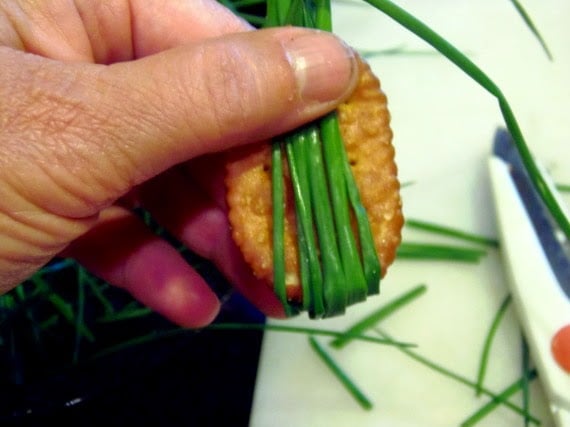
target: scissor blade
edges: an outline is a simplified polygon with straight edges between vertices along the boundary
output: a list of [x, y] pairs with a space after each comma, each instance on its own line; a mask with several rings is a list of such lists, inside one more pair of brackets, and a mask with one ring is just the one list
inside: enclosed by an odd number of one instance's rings
[[493, 154], [500, 158], [510, 166], [510, 173], [521, 199], [530, 218], [538, 238], [559, 285], [568, 298], [570, 298], [570, 243], [561, 232], [557, 232], [558, 228], [554, 220], [535, 189], [525, 168], [519, 153], [515, 146], [510, 134], [504, 129], [498, 129], [495, 136], [493, 148]]

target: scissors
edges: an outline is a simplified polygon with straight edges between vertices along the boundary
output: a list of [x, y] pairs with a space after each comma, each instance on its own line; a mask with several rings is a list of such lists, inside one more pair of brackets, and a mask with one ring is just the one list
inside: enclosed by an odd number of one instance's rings
[[[503, 129], [498, 129], [495, 136], [492, 155], [489, 160], [489, 169], [499, 235], [500, 246], [509, 280], [509, 287], [521, 325], [540, 379], [543, 385], [555, 423], [559, 427], [570, 427], [570, 243], [557, 228], [550, 215], [532, 184], [509, 133]], [[556, 194], [555, 188], [551, 184], [551, 190]]]

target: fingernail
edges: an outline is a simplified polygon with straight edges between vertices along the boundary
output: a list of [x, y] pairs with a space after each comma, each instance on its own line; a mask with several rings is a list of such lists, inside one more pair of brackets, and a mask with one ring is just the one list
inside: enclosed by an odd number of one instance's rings
[[356, 63], [354, 51], [338, 38], [330, 33], [319, 31], [310, 31], [286, 41], [284, 45], [290, 62], [295, 72], [300, 96], [303, 101], [308, 102], [324, 103], [337, 101], [345, 96], [352, 90], [356, 74]]

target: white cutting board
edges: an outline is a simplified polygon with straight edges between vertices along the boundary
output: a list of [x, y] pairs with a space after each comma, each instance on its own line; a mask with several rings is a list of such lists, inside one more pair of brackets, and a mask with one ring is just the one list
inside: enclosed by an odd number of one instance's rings
[[[333, 2], [334, 30], [357, 49], [375, 50], [402, 47], [417, 53], [378, 57], [369, 60], [388, 96], [401, 182], [416, 182], [402, 190], [405, 216], [440, 223], [487, 235], [496, 236], [486, 163], [495, 129], [503, 123], [496, 100], [467, 76], [423, 42], [369, 6], [355, 0]], [[476, 397], [470, 389], [428, 369], [393, 348], [368, 343], [353, 343], [341, 351], [331, 350], [332, 355], [373, 402], [373, 410], [365, 411], [352, 399], [309, 347], [306, 336], [267, 331], [264, 338], [250, 427], [382, 426], [431, 427], [457, 426], [488, 400]], [[470, 56], [502, 89], [513, 108], [533, 152], [549, 168], [556, 181], [570, 183], [570, 2], [554, 0], [521, 0], [550, 47], [555, 61], [550, 63], [509, 0], [402, 0], [397, 3], [425, 22]], [[487, 330], [507, 290], [498, 253], [492, 250], [480, 265], [397, 260], [382, 283], [382, 294], [349, 309], [346, 316], [318, 322], [302, 317], [287, 321], [283, 324], [343, 330], [376, 308], [419, 283], [426, 283], [429, 292], [382, 324], [397, 339], [418, 344], [417, 352], [453, 371], [474, 380]], [[485, 386], [498, 392], [520, 377], [521, 356], [519, 328], [511, 306], [494, 340]], [[521, 417], [501, 407], [479, 422], [479, 426], [506, 427], [524, 425]], [[552, 426], [538, 380], [532, 384], [532, 413], [540, 417], [545, 427]], [[406, 231], [403, 240], [434, 240], [428, 235]]]

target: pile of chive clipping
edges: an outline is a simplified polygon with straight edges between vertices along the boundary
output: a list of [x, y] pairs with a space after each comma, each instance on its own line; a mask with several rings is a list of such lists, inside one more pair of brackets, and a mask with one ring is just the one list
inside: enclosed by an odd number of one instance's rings
[[[98, 343], [98, 325], [117, 325], [126, 322], [144, 321], [156, 315], [123, 292], [119, 302], [113, 297], [116, 289], [92, 275], [72, 260], [60, 259], [54, 261], [20, 286], [0, 297], [0, 354], [7, 363], [1, 367], [15, 384], [25, 380], [26, 361], [30, 356], [21, 352], [34, 348], [40, 350], [44, 366], [34, 365], [32, 370], [44, 369], [42, 375], [58, 370], [50, 362], [64, 368], [94, 360], [145, 343], [194, 332], [174, 327], [166, 322], [159, 325], [153, 323], [143, 335], [123, 337], [123, 341], [110, 344]], [[381, 324], [389, 315], [406, 307], [427, 291], [427, 285], [420, 284], [385, 304], [346, 330], [340, 331], [270, 324], [250, 324], [214, 323], [208, 330], [259, 329], [307, 335], [311, 347], [363, 408], [370, 409], [374, 405], [334, 359], [330, 352], [316, 337], [331, 337], [330, 350], [346, 347], [355, 340], [381, 345], [390, 345], [417, 362], [473, 390], [476, 396], [485, 396], [489, 399], [480, 409], [466, 418], [461, 425], [473, 426], [500, 405], [520, 415], [525, 425], [540, 425], [540, 420], [530, 412], [529, 383], [538, 376], [529, 359], [528, 349], [523, 340], [521, 377], [500, 392], [492, 391], [484, 385], [493, 339], [510, 304], [510, 296], [506, 296], [498, 308], [482, 347], [477, 379], [472, 380], [425, 357], [416, 351], [414, 344], [399, 342], [381, 328]], [[494, 83], [480, 70], [445, 40], [393, 3], [383, 0], [365, 0], [436, 48], [497, 98], [505, 119], [537, 188], [566, 235], [570, 228], [558, 206], [548, 193], [548, 186], [541, 184], [542, 178], [531, 157], [506, 100]], [[493, 239], [415, 219], [406, 219], [406, 227], [414, 228], [467, 242], [469, 246], [404, 241], [398, 251], [397, 260], [424, 259], [432, 262], [439, 261], [476, 263], [490, 250], [497, 247], [497, 242]], [[258, 27], [277, 24], [270, 16], [264, 17], [257, 13], [259, 6], [276, 11], [290, 0], [219, 0]], [[66, 340], [70, 355], [64, 360], [57, 360], [49, 352], [49, 347], [43, 344], [54, 337]], [[546, 45], [519, 1], [510, 0], [542, 45], [547, 55], [551, 57]], [[144, 211], [141, 216], [147, 225], [161, 237], [167, 235]], [[201, 260], [191, 254], [188, 258], [200, 271]], [[522, 393], [522, 405], [508, 399], [517, 393]], [[570, 184], [558, 184], [559, 191], [570, 192]], [[311, 8], [324, 5], [330, 11], [328, 3], [313, 1]], [[70, 292], [68, 288], [70, 279], [78, 286]], [[64, 276], [66, 281], [64, 289], [58, 285]], [[181, 253], [189, 253], [185, 247], [179, 247]]]

